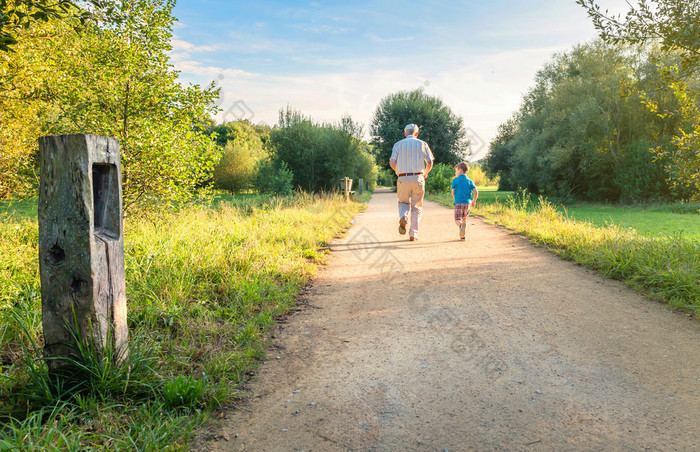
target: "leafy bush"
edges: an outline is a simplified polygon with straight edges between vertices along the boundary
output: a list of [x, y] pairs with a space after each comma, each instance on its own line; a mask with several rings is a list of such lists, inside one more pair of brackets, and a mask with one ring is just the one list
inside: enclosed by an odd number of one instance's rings
[[[315, 124], [311, 119], [288, 107], [280, 112], [279, 126], [270, 132], [270, 148], [273, 161], [284, 162], [293, 174], [293, 186], [310, 192], [326, 191], [337, 189], [341, 178], [346, 177], [356, 180], [362, 178], [372, 184], [377, 178], [374, 157], [370, 154], [368, 145], [349, 132], [347, 125]], [[350, 119], [345, 117], [346, 123]]]
[[397, 177], [395, 173], [392, 169], [379, 169], [377, 173], [377, 184], [381, 186], [388, 187], [392, 187], [396, 185]]
[[442, 163], [437, 163], [433, 168], [426, 179], [426, 191], [433, 193], [445, 192], [450, 190], [452, 180], [454, 177], [454, 167], [450, 165]]
[[269, 194], [273, 194], [281, 196], [286, 196], [291, 194], [293, 190], [293, 181], [294, 175], [285, 162], [275, 162], [268, 159], [259, 162], [256, 171], [256, 176], [254, 184], [255, 188], [262, 193]]
[[480, 164], [471, 164], [470, 169], [468, 173], [468, 177], [474, 182], [477, 187], [488, 187], [497, 186], [499, 183], [498, 177], [493, 178], [489, 177]]
[[215, 188], [226, 190], [230, 192], [239, 192], [251, 188], [255, 181], [259, 162], [268, 156], [264, 147], [261, 135], [257, 132], [254, 126], [246, 122], [239, 121], [218, 126], [213, 130], [224, 135], [217, 137], [217, 142], [224, 142], [224, 150], [221, 159], [215, 168], [213, 177]]

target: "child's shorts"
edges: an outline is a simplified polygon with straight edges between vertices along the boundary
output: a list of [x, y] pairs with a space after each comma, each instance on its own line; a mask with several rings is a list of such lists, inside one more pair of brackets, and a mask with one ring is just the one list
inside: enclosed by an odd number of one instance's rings
[[454, 205], [454, 217], [455, 221], [462, 221], [466, 219], [470, 212], [471, 207], [471, 203], [458, 203]]

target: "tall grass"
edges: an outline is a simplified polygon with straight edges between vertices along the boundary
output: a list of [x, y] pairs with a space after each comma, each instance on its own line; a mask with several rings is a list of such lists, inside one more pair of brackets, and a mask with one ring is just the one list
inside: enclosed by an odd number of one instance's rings
[[[125, 249], [130, 351], [126, 366], [117, 366], [112, 352], [98, 353], [87, 344], [76, 342], [77, 352], [72, 365], [83, 383], [74, 387], [75, 381], [52, 378], [42, 356], [40, 285], [37, 258], [38, 231], [35, 217], [4, 215], [0, 224], [0, 375], [0, 414], [8, 426], [0, 432], [0, 447], [38, 449], [53, 441], [56, 450], [139, 449], [186, 449], [188, 439], [205, 419], [203, 413], [235, 399], [240, 387], [255, 369], [266, 348], [266, 329], [295, 304], [295, 297], [324, 260], [329, 242], [348, 225], [350, 218], [364, 206], [335, 196], [297, 195], [287, 198], [219, 199], [214, 205], [191, 205], [175, 213], [128, 218], [125, 227]], [[48, 428], [44, 422], [51, 421], [59, 430]]]

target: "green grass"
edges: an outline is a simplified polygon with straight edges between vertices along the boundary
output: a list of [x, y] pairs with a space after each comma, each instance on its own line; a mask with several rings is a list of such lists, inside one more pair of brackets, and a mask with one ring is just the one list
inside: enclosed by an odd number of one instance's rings
[[37, 202], [33, 199], [29, 199], [27, 200], [20, 200], [4, 201], [0, 200], [0, 220], [8, 219], [11, 218], [15, 220], [24, 219], [35, 219], [37, 216]]
[[624, 228], [634, 228], [638, 233], [649, 236], [681, 236], [700, 241], [700, 213], [681, 213], [673, 211], [669, 208], [657, 207], [623, 207], [592, 205], [574, 205], [562, 209], [568, 217], [578, 221], [587, 222], [597, 226], [605, 226], [614, 225]]
[[[696, 235], [678, 227], [700, 221], [700, 217], [695, 213], [677, 213], [679, 206], [660, 206], [644, 209], [612, 208], [608, 206], [591, 206], [588, 214], [604, 212], [603, 218], [615, 218], [615, 221], [602, 221], [598, 224], [574, 219], [575, 215], [586, 218], [585, 211], [576, 207], [568, 209], [550, 204], [546, 199], [532, 197], [522, 193], [507, 198], [505, 202], [493, 200], [497, 195], [482, 198], [480, 189], [480, 195], [473, 213], [528, 237], [532, 242], [544, 246], [566, 259], [573, 260], [608, 276], [623, 281], [632, 287], [672, 306], [695, 313], [700, 313], [700, 241]], [[428, 198], [447, 206], [453, 206], [450, 194], [441, 193]], [[657, 222], [652, 226], [647, 222], [651, 217]]]
[[0, 432], [0, 449], [51, 450], [186, 450], [190, 438], [206, 420], [206, 413], [235, 400], [242, 384], [249, 378], [265, 352], [268, 328], [295, 305], [295, 297], [325, 259], [329, 242], [347, 227], [350, 219], [365, 206], [358, 202], [347, 203], [338, 197], [298, 194], [287, 198], [273, 198], [250, 195], [232, 197], [220, 196], [210, 205], [192, 205], [173, 213], [128, 216], [125, 226], [125, 250], [130, 350], [127, 366], [116, 366], [114, 353], [98, 354], [85, 343], [76, 348], [79, 357], [72, 364], [77, 378], [51, 379], [42, 358], [41, 307], [38, 265], [36, 206], [29, 201], [4, 206], [6, 213], [0, 217], [0, 375], [0, 415], [8, 427]]

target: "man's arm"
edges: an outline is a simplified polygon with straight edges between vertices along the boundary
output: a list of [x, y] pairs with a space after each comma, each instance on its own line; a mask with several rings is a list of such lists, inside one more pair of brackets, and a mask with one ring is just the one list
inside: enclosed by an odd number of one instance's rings
[[428, 174], [431, 170], [433, 166], [434, 162], [434, 157], [430, 148], [426, 142], [425, 147], [425, 157], [426, 167], [424, 171], [424, 175], [426, 178]]
[[390, 159], [390, 165], [392, 169], [396, 172], [396, 159]]

